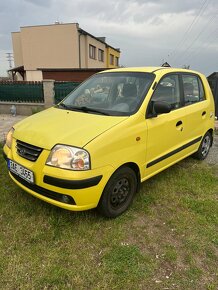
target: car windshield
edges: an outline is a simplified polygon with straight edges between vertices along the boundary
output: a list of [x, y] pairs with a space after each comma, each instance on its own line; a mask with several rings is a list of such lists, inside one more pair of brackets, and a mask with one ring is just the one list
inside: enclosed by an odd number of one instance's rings
[[154, 75], [150, 73], [136, 72], [109, 72], [97, 74], [87, 80], [68, 95], [58, 106], [60, 108], [90, 113], [117, 116], [133, 115], [141, 105], [148, 90], [151, 84], [154, 79]]

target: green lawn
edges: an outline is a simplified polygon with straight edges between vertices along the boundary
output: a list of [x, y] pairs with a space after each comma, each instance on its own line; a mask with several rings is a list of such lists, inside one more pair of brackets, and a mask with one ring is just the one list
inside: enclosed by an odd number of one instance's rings
[[203, 162], [188, 158], [146, 182], [142, 184], [141, 190], [136, 196], [132, 206], [127, 212], [117, 219], [106, 219], [98, 215], [95, 210], [78, 213], [66, 211], [47, 204], [26, 193], [13, 184], [8, 176], [5, 162], [2, 156], [2, 149], [0, 145], [0, 222], [1, 226], [0, 239], [0, 289], [110, 289], [141, 289], [145, 290], [166, 289], [203, 289], [214, 290], [218, 289], [218, 188], [217, 165], [212, 167]]

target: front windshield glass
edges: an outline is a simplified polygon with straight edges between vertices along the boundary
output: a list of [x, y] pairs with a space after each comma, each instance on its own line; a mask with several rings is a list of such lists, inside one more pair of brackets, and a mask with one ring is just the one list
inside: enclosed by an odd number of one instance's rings
[[90, 113], [110, 115], [121, 116], [126, 115], [130, 115], [136, 112], [140, 106], [154, 78], [154, 75], [150, 73], [130, 72], [109, 72], [97, 74], [95, 75], [83, 83], [66, 97], [58, 106], [62, 108]]

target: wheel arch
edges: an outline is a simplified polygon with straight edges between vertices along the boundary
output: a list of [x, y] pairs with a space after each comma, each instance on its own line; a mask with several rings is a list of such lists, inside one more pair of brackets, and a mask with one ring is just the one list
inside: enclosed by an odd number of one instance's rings
[[[112, 218], [116, 217], [123, 213], [131, 204], [135, 193], [138, 192], [140, 184], [140, 172], [139, 168], [136, 163], [129, 162], [119, 166], [113, 173], [109, 179], [103, 191], [97, 206], [98, 211], [104, 216]], [[119, 186], [118, 182], [124, 182], [121, 180], [128, 180], [128, 184], [126, 189], [121, 189], [120, 195], [119, 192]], [[111, 198], [114, 194], [115, 198], [115, 201]], [[118, 188], [115, 192], [114, 190], [115, 186]], [[117, 201], [116, 200], [116, 196], [118, 199], [118, 204], [116, 205]], [[130, 180], [133, 183], [129, 183]], [[121, 195], [121, 197], [118, 196]]]
[[211, 135], [212, 138], [211, 147], [213, 143], [213, 136], [214, 130], [211, 128], [205, 133], [209, 132]]
[[127, 163], [126, 163], [122, 165], [118, 168], [117, 169], [116, 171], [123, 167], [128, 167], [134, 171], [136, 175], [137, 181], [137, 192], [139, 192], [140, 188], [141, 181], [141, 177], [140, 170], [137, 164], [133, 162], [129, 162]]

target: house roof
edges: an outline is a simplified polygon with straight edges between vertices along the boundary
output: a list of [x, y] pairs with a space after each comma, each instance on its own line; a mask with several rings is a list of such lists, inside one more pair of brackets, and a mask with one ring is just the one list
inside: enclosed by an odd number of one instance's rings
[[106, 70], [109, 68], [37, 68], [37, 70], [40, 70], [44, 72], [90, 72], [88, 71], [92, 72], [96, 72]]
[[218, 78], [218, 72], [214, 72], [207, 77], [208, 78]]
[[7, 71], [19, 72], [23, 72], [24, 70], [24, 66], [19, 66], [12, 68]]
[[118, 52], [120, 52], [120, 49], [119, 48], [115, 48], [109, 45], [104, 41], [103, 40], [102, 41], [103, 37], [95, 37], [95, 36], [80, 28], [78, 28], [78, 31], [80, 34], [87, 35], [106, 45], [106, 46], [111, 48]]

